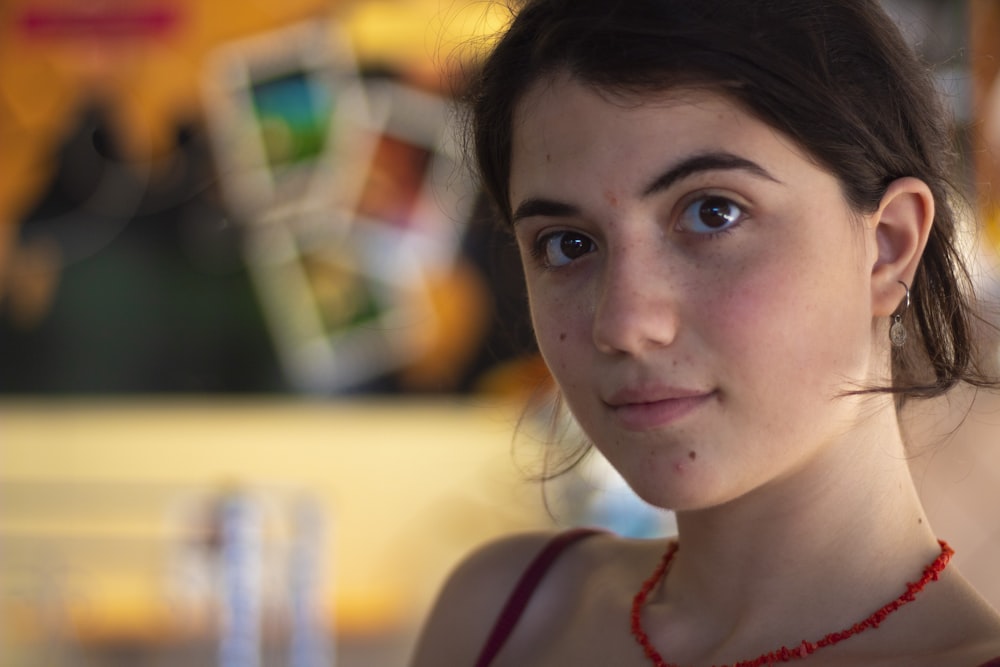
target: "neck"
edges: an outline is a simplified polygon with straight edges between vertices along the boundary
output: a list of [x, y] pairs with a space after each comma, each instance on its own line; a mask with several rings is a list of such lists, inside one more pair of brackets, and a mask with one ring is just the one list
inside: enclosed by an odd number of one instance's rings
[[897, 596], [941, 550], [925, 517], [908, 468], [894, 415], [890, 428], [870, 428], [871, 437], [836, 443], [794, 472], [723, 506], [677, 514], [681, 548], [661, 591], [685, 618], [714, 618], [725, 637], [737, 634], [767, 636], [768, 619], [791, 619], [802, 628], [794, 629], [783, 621], [783, 630], [800, 636], [821, 635], [836, 627], [850, 623]]

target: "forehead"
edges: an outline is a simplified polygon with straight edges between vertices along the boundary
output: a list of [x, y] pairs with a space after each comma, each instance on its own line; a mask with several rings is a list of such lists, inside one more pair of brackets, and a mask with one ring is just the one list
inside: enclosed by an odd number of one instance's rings
[[515, 109], [511, 162], [511, 195], [514, 200], [527, 189], [550, 187], [562, 180], [578, 178], [581, 174], [603, 172], [603, 178], [620, 181], [646, 178], [651, 171], [662, 169], [665, 162], [699, 152], [725, 150], [770, 163], [774, 169], [796, 169], [796, 163], [813, 162], [792, 139], [758, 119], [730, 96], [714, 88], [675, 88], [648, 94], [619, 94], [585, 84], [562, 73], [536, 82]]

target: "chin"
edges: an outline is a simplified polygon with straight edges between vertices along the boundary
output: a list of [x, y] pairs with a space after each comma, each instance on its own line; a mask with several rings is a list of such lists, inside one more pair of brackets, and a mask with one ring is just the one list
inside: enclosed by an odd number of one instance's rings
[[655, 471], [655, 465], [648, 466], [634, 474], [627, 471], [620, 471], [635, 494], [645, 502], [655, 507], [675, 512], [696, 511], [710, 508], [728, 501], [729, 497], [713, 492], [713, 485], [703, 469], [698, 469], [690, 463], [679, 462], [670, 465], [667, 471]]

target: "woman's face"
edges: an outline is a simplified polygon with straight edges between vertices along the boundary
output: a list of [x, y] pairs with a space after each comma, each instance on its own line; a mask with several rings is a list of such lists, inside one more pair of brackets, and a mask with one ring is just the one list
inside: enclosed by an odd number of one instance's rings
[[834, 177], [807, 158], [795, 143], [717, 93], [679, 89], [644, 101], [615, 99], [562, 76], [536, 84], [519, 106], [515, 119], [510, 190], [515, 232], [525, 268], [532, 317], [540, 349], [574, 415], [596, 445], [646, 501], [678, 510], [717, 505], [821, 463], [826, 453], [857, 438], [871, 415], [871, 404], [839, 394], [885, 376], [885, 346], [874, 344], [870, 278], [878, 252], [870, 223], [852, 214]]

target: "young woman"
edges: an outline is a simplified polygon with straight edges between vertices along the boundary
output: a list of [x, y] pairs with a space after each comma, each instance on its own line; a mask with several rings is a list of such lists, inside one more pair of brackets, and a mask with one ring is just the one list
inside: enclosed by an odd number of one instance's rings
[[640, 541], [584, 531], [512, 537], [484, 547], [465, 561], [446, 584], [417, 649], [414, 666], [467, 665], [686, 666], [779, 664], [932, 667], [1000, 665], [1000, 617], [948, 562], [952, 551], [928, 523], [911, 479], [897, 412], [905, 399], [935, 396], [959, 383], [990, 384], [976, 372], [965, 272], [955, 246], [956, 198], [948, 180], [948, 133], [927, 75], [874, 0], [536, 0], [523, 7], [484, 65], [472, 99], [474, 149], [484, 184], [520, 247], [538, 345], [566, 404], [588, 437], [644, 500], [677, 513], [678, 536], [668, 541]]

